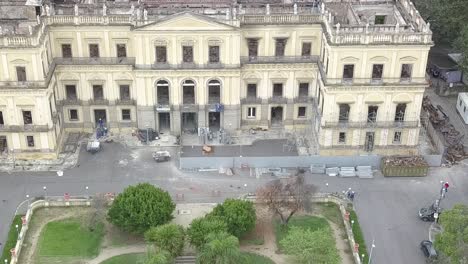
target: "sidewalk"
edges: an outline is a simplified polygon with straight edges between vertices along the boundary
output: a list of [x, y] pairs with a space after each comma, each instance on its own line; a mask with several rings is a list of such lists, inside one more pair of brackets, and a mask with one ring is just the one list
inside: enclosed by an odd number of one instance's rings
[[101, 251], [99, 255], [95, 258], [87, 262], [87, 264], [99, 264], [104, 261], [110, 258], [115, 256], [133, 253], [143, 253], [147, 251], [147, 245], [145, 244], [141, 244], [139, 245], [135, 245], [122, 247], [108, 248], [105, 249]]

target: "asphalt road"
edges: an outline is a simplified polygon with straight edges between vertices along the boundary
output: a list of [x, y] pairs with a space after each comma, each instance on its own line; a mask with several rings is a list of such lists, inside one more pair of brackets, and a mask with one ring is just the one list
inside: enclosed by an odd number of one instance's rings
[[[0, 174], [0, 241], [5, 240], [12, 217], [18, 204], [25, 199], [27, 194], [32, 197], [44, 195], [43, 186], [47, 186], [47, 195], [62, 195], [67, 192], [73, 195], [85, 195], [85, 186], [89, 186], [89, 194], [108, 192], [119, 192], [127, 186], [140, 182], [148, 182], [167, 190], [173, 195], [184, 194], [185, 202], [219, 202], [228, 197], [236, 197], [252, 191], [273, 179], [269, 176], [261, 179], [242, 175], [226, 176], [208, 172], [200, 173], [182, 172], [176, 169], [176, 159], [167, 163], [155, 163], [150, 155], [154, 148], [126, 148], [116, 143], [106, 145], [103, 151], [93, 155], [82, 151], [78, 167], [66, 171], [61, 178], [52, 172], [44, 173], [24, 172], [9, 174]], [[429, 177], [419, 178], [389, 178], [377, 177], [373, 179], [357, 179], [330, 177], [323, 175], [308, 175], [307, 180], [319, 186], [322, 192], [338, 192], [351, 188], [356, 191], [355, 205], [369, 250], [373, 239], [376, 246], [373, 252], [372, 263], [413, 264], [425, 263], [419, 248], [419, 242], [428, 237], [429, 224], [418, 219], [417, 213], [419, 208], [433, 202], [437, 197], [441, 180], [446, 180], [451, 184], [447, 197], [441, 204], [446, 209], [456, 203], [468, 203], [468, 194], [462, 190], [468, 190], [468, 163], [456, 167], [431, 169]], [[213, 190], [220, 190], [221, 196], [213, 196]], [[168, 148], [173, 154], [177, 153], [176, 149]]]

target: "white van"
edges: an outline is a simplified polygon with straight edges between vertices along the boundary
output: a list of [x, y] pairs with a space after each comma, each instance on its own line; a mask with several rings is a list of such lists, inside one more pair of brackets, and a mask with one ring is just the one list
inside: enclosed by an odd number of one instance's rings
[[459, 93], [456, 105], [457, 112], [459, 113], [463, 120], [465, 124], [468, 124], [468, 93]]

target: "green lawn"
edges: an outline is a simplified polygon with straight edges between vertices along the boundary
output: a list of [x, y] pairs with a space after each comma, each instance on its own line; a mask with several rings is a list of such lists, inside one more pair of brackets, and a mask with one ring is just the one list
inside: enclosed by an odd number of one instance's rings
[[246, 258], [246, 262], [243, 264], [274, 264], [274, 262], [268, 258], [257, 254], [246, 252], [243, 253], [243, 254]]
[[90, 231], [84, 224], [77, 219], [67, 219], [65, 220], [49, 222], [44, 228], [41, 233], [38, 247], [40, 256], [69, 256], [92, 257], [97, 255], [100, 250], [100, 246], [104, 232], [104, 224], [97, 224], [94, 231]]
[[327, 202], [329, 203], [317, 203], [316, 205], [320, 215], [321, 215], [330, 221], [340, 226], [343, 226], [343, 219], [341, 215], [341, 212], [338, 205], [332, 202]]
[[102, 264], [137, 264], [144, 263], [144, 262], [146, 258], [146, 253], [134, 253], [130, 254], [126, 254], [113, 257], [101, 263]]
[[354, 210], [347, 208], [350, 213], [350, 224], [352, 220], [354, 220], [354, 224], [352, 225], [352, 229], [355, 241], [355, 242], [359, 244], [359, 256], [363, 256], [361, 255], [364, 254], [364, 258], [363, 263], [367, 263], [368, 261], [368, 254], [366, 244], [359, 223], [357, 216]]
[[279, 243], [288, 233], [288, 227], [295, 226], [300, 227], [306, 229], [310, 229], [313, 231], [320, 229], [320, 228], [329, 227], [329, 225], [326, 219], [321, 217], [311, 216], [295, 216], [290, 219], [288, 226], [283, 226], [280, 221], [281, 220], [276, 220], [274, 224], [275, 228], [276, 242], [279, 249], [281, 250], [281, 246]]
[[16, 215], [13, 220], [11, 225], [10, 228], [6, 242], [2, 253], [1, 260], [3, 261], [6, 259], [10, 260], [11, 258], [10, 250], [16, 246], [17, 238], [18, 238], [18, 234], [15, 226], [18, 225], [21, 229], [22, 223], [21, 217], [24, 215]]

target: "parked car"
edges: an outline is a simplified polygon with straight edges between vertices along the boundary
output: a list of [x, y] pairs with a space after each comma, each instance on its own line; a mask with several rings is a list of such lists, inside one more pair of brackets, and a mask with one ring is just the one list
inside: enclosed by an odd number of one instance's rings
[[436, 219], [435, 215], [437, 214], [440, 215], [440, 210], [438, 213], [437, 210], [432, 204], [431, 206], [425, 207], [420, 209], [418, 213], [421, 220], [425, 221], [426, 222], [434, 222]]
[[436, 259], [437, 257], [437, 253], [434, 247], [432, 242], [428, 240], [423, 240], [422, 242], [421, 240], [420, 247], [421, 249], [426, 258], [431, 259]]
[[152, 157], [153, 155], [153, 159], [157, 162], [162, 162], [170, 160], [170, 153], [167, 151], [155, 151], [157, 152], [153, 152]]

